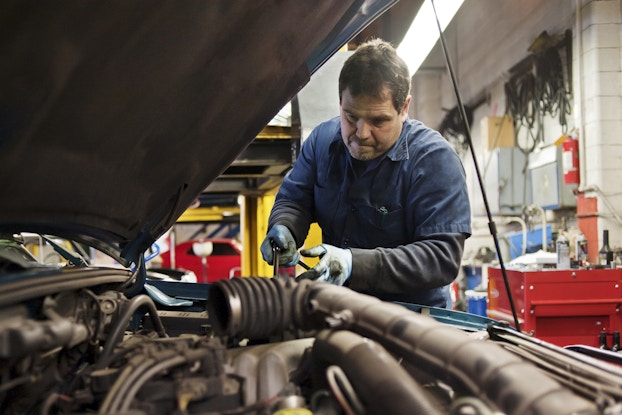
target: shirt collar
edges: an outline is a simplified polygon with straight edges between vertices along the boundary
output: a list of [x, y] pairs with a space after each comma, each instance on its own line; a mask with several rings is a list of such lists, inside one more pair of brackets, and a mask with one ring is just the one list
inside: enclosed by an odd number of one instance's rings
[[409, 123], [407, 118], [402, 125], [402, 129], [397, 141], [385, 155], [388, 158], [393, 161], [405, 160], [409, 158], [408, 146], [408, 142], [407, 138], [410, 128], [411, 124]]

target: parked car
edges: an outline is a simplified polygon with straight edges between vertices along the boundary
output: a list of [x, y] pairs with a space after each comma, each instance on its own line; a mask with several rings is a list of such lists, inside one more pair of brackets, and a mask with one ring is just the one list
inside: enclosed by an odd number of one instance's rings
[[[618, 414], [622, 405], [622, 377], [617, 354], [583, 349], [580, 353], [541, 342], [502, 323], [405, 304], [386, 303], [344, 287], [289, 278], [235, 277], [205, 285], [148, 279], [144, 256], [185, 210], [236, 157], [328, 58], [393, 4], [392, 0], [241, 1], [225, 0], [167, 2], [66, 0], [43, 2], [0, 0], [0, 285], [0, 414], [200, 415], [217, 414], [536, 414]], [[44, 264], [23, 249], [22, 233], [57, 238], [106, 254], [120, 266], [93, 266], [71, 246], [59, 253], [65, 260]]]
[[[233, 277], [241, 275], [241, 263], [242, 245], [234, 239], [216, 239], [212, 238], [203, 240], [193, 240], [185, 241], [175, 245], [173, 256], [170, 249], [160, 254], [161, 262], [161, 267], [183, 269], [192, 271], [197, 277], [198, 282], [209, 283], [224, 279], [229, 279]], [[200, 256], [194, 247], [198, 244], [209, 242], [211, 245], [211, 251], [204, 257]]]

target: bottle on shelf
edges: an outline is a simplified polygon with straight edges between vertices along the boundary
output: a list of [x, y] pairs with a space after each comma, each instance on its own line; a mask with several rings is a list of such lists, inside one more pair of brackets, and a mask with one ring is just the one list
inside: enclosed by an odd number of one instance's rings
[[613, 334], [613, 341], [611, 349], [613, 351], [619, 351], [621, 347], [620, 344], [620, 332], [618, 331], [614, 331]]
[[607, 268], [611, 267], [613, 260], [613, 252], [609, 245], [609, 230], [603, 230], [603, 242], [601, 247], [599, 251], [599, 257], [598, 255], [599, 260], [598, 264]]
[[585, 236], [581, 231], [576, 237], [575, 244], [575, 252], [577, 264], [578, 268], [588, 267], [588, 242]]
[[565, 235], [564, 231], [560, 230], [558, 237], [556, 241], [557, 263], [556, 265], [557, 269], [570, 269], [570, 247], [568, 239]]
[[607, 344], [607, 336], [606, 332], [603, 331], [599, 333], [599, 348], [605, 350], [610, 350]]

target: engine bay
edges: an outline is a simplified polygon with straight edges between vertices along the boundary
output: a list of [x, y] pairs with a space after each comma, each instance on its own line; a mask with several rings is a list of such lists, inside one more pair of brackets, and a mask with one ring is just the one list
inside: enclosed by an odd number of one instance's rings
[[[337, 286], [285, 278], [246, 277], [220, 281], [210, 286], [208, 300], [184, 311], [162, 309], [144, 292], [129, 298], [116, 288], [128, 278], [128, 272], [117, 270], [51, 270], [35, 290], [28, 279], [2, 282], [14, 295], [1, 297], [0, 356], [2, 363], [0, 406], [2, 414], [231, 414], [395, 414], [418, 413], [459, 414], [619, 414], [622, 395], [622, 378], [619, 366], [536, 340], [499, 322], [483, 330], [467, 330], [441, 323], [430, 316]], [[41, 296], [23, 298], [25, 292], [41, 292]], [[58, 291], [46, 295], [46, 285]]]

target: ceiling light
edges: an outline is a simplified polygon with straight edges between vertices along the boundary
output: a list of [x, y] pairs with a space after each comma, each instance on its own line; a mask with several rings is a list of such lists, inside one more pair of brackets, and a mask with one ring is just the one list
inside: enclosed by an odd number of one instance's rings
[[[439, 32], [434, 11], [432, 0], [425, 0], [414, 19], [402, 42], [397, 49], [398, 55], [407, 63], [411, 76], [415, 74], [439, 38]], [[442, 30], [444, 31], [462, 4], [464, 0], [442, 0], [435, 3], [434, 4]]]

